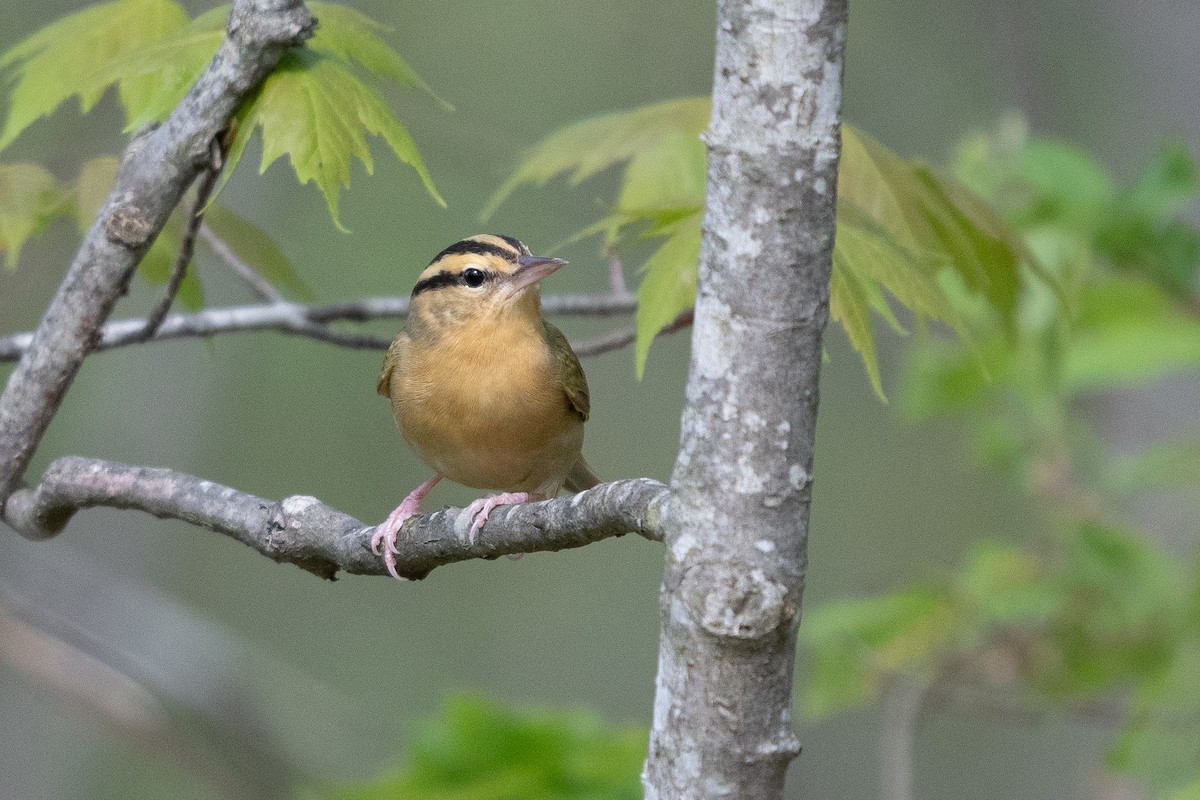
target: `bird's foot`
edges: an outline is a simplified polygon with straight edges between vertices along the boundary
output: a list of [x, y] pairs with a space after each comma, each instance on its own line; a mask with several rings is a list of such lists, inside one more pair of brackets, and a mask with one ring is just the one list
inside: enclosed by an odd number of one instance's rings
[[478, 532], [486, 522], [492, 510], [499, 506], [518, 504], [545, 499], [541, 494], [522, 492], [511, 493], [506, 492], [500, 494], [478, 499], [473, 502], [465, 509], [465, 513], [473, 520], [467, 535], [468, 544], [474, 545]]
[[423, 498], [440, 480], [441, 475], [434, 475], [411, 492], [389, 516], [385, 522], [378, 527], [371, 540], [372, 552], [383, 557], [388, 571], [396, 580], [407, 580], [398, 574], [396, 557], [399, 553], [396, 542], [400, 529], [406, 520], [421, 513], [420, 505]]

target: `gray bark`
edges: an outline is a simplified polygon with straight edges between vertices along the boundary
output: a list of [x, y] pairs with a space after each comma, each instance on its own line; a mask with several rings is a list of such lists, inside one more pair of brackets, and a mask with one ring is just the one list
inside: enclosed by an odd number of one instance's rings
[[136, 266], [195, 177], [209, 164], [211, 142], [222, 133], [242, 98], [274, 67], [285, 48], [308, 39], [315, 21], [300, 0], [236, 0], [227, 25], [228, 34], [208, 68], [164, 124], [137, 137], [124, 153], [115, 187], [84, 240], [64, 280], [0, 398], [0, 501], [8, 497], [18, 484], [40, 440]]
[[650, 749], [643, 776], [647, 798], [781, 798], [787, 766], [800, 750], [790, 722], [794, 656], [804, 578], [822, 334], [827, 320], [840, 138], [841, 81], [847, 8], [845, 0], [721, 0], [719, 4], [712, 121], [708, 133], [708, 182], [690, 367], [679, 454], [663, 521], [667, 557], [661, 594], [662, 635]]

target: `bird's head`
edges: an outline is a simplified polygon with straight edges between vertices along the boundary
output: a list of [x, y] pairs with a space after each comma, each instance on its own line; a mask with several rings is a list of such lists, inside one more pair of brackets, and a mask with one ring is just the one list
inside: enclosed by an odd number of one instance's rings
[[420, 325], [441, 328], [509, 312], [540, 316], [539, 282], [566, 264], [563, 259], [533, 256], [527, 246], [513, 237], [481, 234], [456, 242], [440, 252], [423, 271], [413, 289], [410, 308], [410, 319]]

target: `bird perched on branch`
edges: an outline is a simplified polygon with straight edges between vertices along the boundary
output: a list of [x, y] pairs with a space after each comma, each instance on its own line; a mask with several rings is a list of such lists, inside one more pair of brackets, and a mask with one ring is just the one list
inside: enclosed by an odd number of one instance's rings
[[471, 543], [495, 506], [552, 498], [563, 488], [577, 492], [600, 483], [582, 456], [583, 428], [590, 409], [588, 387], [581, 365], [562, 332], [542, 318], [539, 282], [566, 264], [563, 259], [533, 256], [523, 242], [507, 236], [476, 235], [444, 248], [423, 271], [413, 289], [406, 324], [389, 347], [377, 390], [391, 399], [394, 415], [406, 442], [435, 474], [411, 492], [372, 536], [372, 549], [384, 558], [390, 573], [396, 577], [397, 533], [407, 519], [420, 513], [420, 500], [444, 477], [467, 486], [500, 492], [475, 501], [466, 509], [472, 520], [468, 536]]

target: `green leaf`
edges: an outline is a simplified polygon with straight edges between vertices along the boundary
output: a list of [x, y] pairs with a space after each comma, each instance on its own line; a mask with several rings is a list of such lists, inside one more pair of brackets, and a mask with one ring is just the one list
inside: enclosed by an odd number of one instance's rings
[[1133, 188], [1130, 194], [1131, 203], [1152, 217], [1163, 220], [1170, 220], [1187, 210], [1200, 195], [1200, 171], [1185, 140], [1169, 140], [1161, 145]]
[[1027, 664], [1032, 685], [1051, 696], [1094, 696], [1112, 689], [1124, 682], [1156, 675], [1168, 666], [1183, 623], [1187, 603], [1182, 581], [1170, 557], [1139, 534], [1095, 523], [1082, 523], [1071, 535], [1057, 580], [1064, 602], [1041, 636], [1035, 639]]
[[154, 42], [148, 42], [128, 54], [96, 67], [91, 76], [89, 85], [100, 87], [119, 81], [137, 78], [145, 81], [149, 89], [140, 95], [126, 99], [126, 131], [134, 130], [148, 123], [165, 121], [211, 61], [224, 38], [229, 6], [220, 6], [201, 15], [183, 27]]
[[1200, 263], [1200, 231], [1186, 222], [1156, 223], [1142, 214], [1124, 214], [1118, 209], [1098, 233], [1095, 242], [1097, 251], [1111, 261], [1116, 267], [1134, 271], [1152, 279], [1173, 295], [1187, 301], [1194, 294], [1197, 284], [1197, 268]]
[[1051, 221], [1076, 230], [1087, 231], [1093, 229], [1099, 216], [1115, 196], [1115, 189], [1107, 173], [1090, 154], [1069, 143], [1046, 139], [1030, 139], [1018, 153], [1017, 174], [1032, 188], [1035, 202], [1026, 213], [1030, 220]]
[[[846, 263], [846, 247], [839, 248], [835, 242], [833, 265], [830, 288], [830, 317], [841, 324], [851, 344], [860, 355], [872, 387], [878, 397], [886, 403], [886, 396], [883, 390], [869, 311], [870, 303], [863, 283], [857, 279], [852, 267]], [[839, 240], [843, 233], [839, 230]]]
[[1182, 582], [1176, 566], [1170, 556], [1141, 535], [1117, 528], [1093, 524], [1083, 524], [1071, 541], [1065, 569], [1065, 580], [1073, 591], [1095, 595], [1103, 601], [1088, 608], [1088, 624], [1108, 626], [1137, 626], [1168, 613], [1183, 600]]
[[555, 132], [529, 150], [514, 173], [491, 198], [482, 213], [484, 220], [517, 188], [525, 184], [542, 185], [559, 174], [570, 173], [569, 182], [576, 184], [618, 163], [629, 160], [648, 148], [656, 147], [665, 137], [698, 136], [704, 130], [711, 112], [711, 100], [707, 97], [695, 97], [664, 102], [627, 112], [616, 112], [595, 117], [570, 125]]
[[120, 160], [112, 156], [102, 156], [88, 161], [82, 167], [72, 192], [74, 202], [72, 208], [79, 234], [85, 234], [94, 222], [101, 208], [106, 201], [114, 185]]
[[998, 208], [1006, 209], [1012, 201], [1016, 156], [1025, 146], [1029, 139], [1029, 123], [1020, 113], [1007, 113], [989, 132], [970, 134], [962, 139], [956, 149], [952, 162], [953, 175], [968, 188]]
[[1179, 142], [1168, 142], [1162, 146], [1131, 190], [1121, 192], [1098, 219], [1094, 242], [1096, 250], [1118, 268], [1134, 271], [1153, 279], [1171, 294], [1187, 300], [1196, 292], [1197, 270], [1200, 265], [1200, 230], [1179, 216], [1200, 195], [1200, 174], [1186, 146]]
[[411, 739], [408, 763], [398, 774], [369, 784], [318, 793], [314, 796], [350, 800], [573, 800], [635, 800], [642, 796], [639, 776], [647, 744], [645, 731], [606, 727], [593, 716], [579, 712], [557, 711], [512, 711], [482, 699], [467, 697], [450, 700], [439, 716], [418, 726]]
[[955, 613], [946, 592], [939, 588], [914, 588], [874, 598], [829, 603], [807, 613], [800, 635], [816, 646], [846, 638], [857, 641], [874, 652], [873, 663], [882, 668], [892, 670], [919, 666], [928, 660], [954, 633]]
[[[336, 225], [341, 227], [337, 210], [339, 189], [349, 185], [350, 162], [357, 157], [371, 173], [373, 166], [365, 134], [382, 136], [399, 159], [413, 167], [434, 199], [444, 206], [408, 133], [377, 94], [349, 71], [352, 61], [379, 78], [432, 93], [427, 84], [376, 33], [384, 28], [355, 10], [332, 3], [316, 3], [322, 23], [307, 49], [286, 54], [277, 69], [238, 112], [237, 133], [221, 185], [227, 181], [253, 132], [261, 128], [264, 134], [264, 167], [283, 154], [289, 156], [300, 182], [314, 181], [325, 196]], [[78, 95], [85, 113], [110, 85], [117, 84], [129, 128], [166, 119], [210, 61], [223, 39], [228, 6], [213, 9], [191, 21], [173, 0], [117, 0], [64, 18], [28, 38], [0, 59], [0, 67], [19, 70], [7, 124], [0, 138], [2, 148], [38, 117], [48, 115], [70, 96]]]
[[813, 648], [810, 673], [803, 685], [802, 706], [804, 714], [809, 718], [818, 719], [840, 711], [864, 706], [873, 702], [879, 696], [881, 678], [860, 649], [845, 642], [822, 644]]
[[1177, 650], [1169, 668], [1138, 683], [1134, 696], [1128, 724], [1108, 757], [1115, 768], [1147, 781], [1172, 800], [1191, 800], [1200, 796], [1200, 704], [1200, 640], [1193, 636], [1183, 641]]
[[887, 678], [897, 672], [915, 673], [929, 670], [946, 646], [959, 634], [959, 618], [947, 593], [939, 588], [915, 588], [880, 597], [828, 603], [806, 613], [799, 635], [814, 652], [813, 677], [806, 686], [805, 712], [817, 716], [867, 703], [875, 699]]
[[0, 250], [4, 250], [6, 269], [15, 270], [24, 243], [32, 236], [39, 234], [55, 219], [63, 214], [69, 207], [69, 194], [50, 173], [38, 165], [30, 163], [0, 164]]
[[300, 183], [314, 182], [325, 197], [330, 214], [339, 229], [345, 230], [340, 221], [338, 203], [341, 187], [349, 187], [351, 162], [356, 157], [371, 175], [374, 164], [365, 134], [382, 136], [396, 156], [416, 170], [427, 191], [440, 205], [446, 205], [435, 189], [428, 172], [407, 130], [393, 115], [379, 95], [329, 56], [307, 51], [287, 52], [239, 116], [241, 123], [230, 150], [226, 174], [234, 169], [255, 129], [262, 129], [263, 151], [260, 174], [278, 158], [287, 156]]
[[1075, 391], [1136, 384], [1184, 369], [1193, 369], [1200, 364], [1200, 323], [1179, 311], [1162, 290], [1147, 281], [1120, 277], [1088, 284], [1080, 293], [1080, 309], [1074, 341], [1065, 355], [1063, 367], [1063, 381], [1066, 387]]
[[[0, 149], [7, 146], [34, 121], [52, 113], [68, 98], [78, 95], [82, 111], [86, 113], [100, 98], [109, 83], [96, 83], [95, 75], [107, 65], [184, 27], [188, 20], [182, 8], [171, 0], [118, 0], [89, 7], [48, 25], [16, 45], [0, 58], [0, 69], [16, 70], [15, 83], [9, 97], [9, 113], [0, 136]], [[127, 107], [142, 105], [156, 90], [158, 78], [152, 75], [139, 74], [125, 77], [118, 84], [120, 98]]]
[[242, 218], [226, 207], [218, 203], [212, 203], [204, 214], [204, 222], [233, 252], [236, 256], [260, 274], [270, 283], [299, 299], [307, 301], [314, 299], [313, 291], [303, 280], [277, 244], [265, 231]]
[[899, 333], [905, 332], [893, 313], [881, 290], [886, 289], [903, 305], [911, 310], [920, 324], [926, 319], [936, 319], [948, 324], [961, 335], [966, 335], [966, 323], [948, 299], [934, 271], [890, 240], [872, 220], [865, 219], [859, 206], [848, 204], [842, 207], [837, 232], [831, 281], [831, 317], [842, 324], [851, 342], [862, 358], [873, 388], [880, 399], [886, 401], [879, 372], [869, 311], [873, 309]]
[[706, 174], [705, 146], [697, 134], [684, 131], [667, 131], [657, 140], [635, 154], [626, 165], [621, 191], [616, 203], [617, 213], [636, 213], [646, 211], [665, 211], [682, 208], [699, 210], [704, 193]]
[[923, 416], [968, 411], [981, 405], [996, 382], [1004, 377], [996, 371], [996, 362], [1005, 360], [1007, 355], [1006, 346], [999, 342], [989, 342], [981, 346], [974, 354], [950, 341], [931, 339], [914, 352], [907, 371], [903, 395], [903, 409]]
[[918, 161], [902, 159], [862, 131], [848, 127], [843, 131], [843, 152], [839, 175], [839, 216], [844, 218], [846, 207], [857, 207], [859, 218], [867, 217], [887, 233], [896, 246], [910, 253], [910, 264], [936, 272], [947, 266], [955, 271], [968, 289], [983, 296], [998, 313], [1008, 331], [1014, 330], [1021, 263], [1033, 264], [1033, 260], [1014, 230], [994, 211], [962, 185], [936, 174], [929, 166]]
[[1112, 482], [1123, 492], [1136, 492], [1165, 487], [1189, 487], [1200, 486], [1200, 439], [1165, 441], [1148, 446], [1141, 452], [1128, 458], [1122, 463], [1118, 462], [1114, 469], [1116, 474]]
[[636, 370], [638, 378], [642, 377], [650, 345], [663, 327], [674, 321], [679, 314], [692, 306], [695, 300], [701, 217], [698, 212], [675, 224], [666, 240], [645, 263], [642, 268], [644, 276], [638, 290], [637, 335], [635, 348]]
[[377, 32], [390, 30], [349, 6], [324, 2], [308, 2], [310, 8], [319, 21], [319, 25], [307, 45], [311, 49], [328, 53], [343, 62], [355, 61], [376, 76], [399, 85], [418, 89], [428, 94], [448, 109], [453, 107], [434, 93], [430, 86], [414, 71], [400, 55], [380, 38]]
[[1044, 621], [1060, 608], [1063, 599], [1062, 593], [1046, 580], [1047, 569], [1043, 559], [1034, 553], [999, 542], [986, 540], [976, 544], [956, 580], [956, 584], [973, 608], [987, 620], [1004, 623]]

